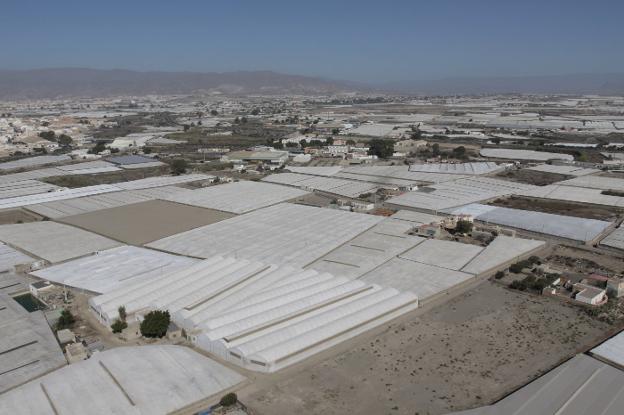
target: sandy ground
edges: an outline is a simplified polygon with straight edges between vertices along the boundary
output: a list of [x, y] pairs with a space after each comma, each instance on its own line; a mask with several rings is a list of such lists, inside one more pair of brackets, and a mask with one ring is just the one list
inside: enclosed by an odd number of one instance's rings
[[258, 414], [276, 415], [297, 414], [441, 414], [491, 403], [555, 366], [564, 359], [584, 350], [606, 336], [610, 326], [591, 319], [576, 308], [553, 299], [511, 291], [488, 281], [442, 305], [393, 324], [383, 333], [355, 343], [350, 350], [308, 367], [270, 376], [259, 376], [253, 384], [238, 393], [241, 400]]
[[553, 214], [556, 214], [608, 221], [615, 221], [618, 217], [618, 208], [597, 207], [553, 200], [537, 199], [523, 197], [513, 196], [506, 198], [499, 198], [487, 204], [491, 205], [526, 210], [536, 211]]
[[166, 201], [154, 200], [107, 209], [63, 218], [59, 221], [129, 244], [140, 245], [175, 234], [230, 218], [233, 214], [214, 210], [184, 205]]

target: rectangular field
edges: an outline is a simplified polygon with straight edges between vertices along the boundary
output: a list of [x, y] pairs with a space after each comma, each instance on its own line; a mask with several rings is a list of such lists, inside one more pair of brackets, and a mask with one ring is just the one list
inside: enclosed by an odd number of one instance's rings
[[230, 218], [234, 215], [229, 213], [183, 205], [167, 201], [157, 200], [143, 202], [72, 216], [65, 217], [59, 220], [65, 223], [100, 234], [125, 243], [136, 245], [140, 245], [175, 234]]

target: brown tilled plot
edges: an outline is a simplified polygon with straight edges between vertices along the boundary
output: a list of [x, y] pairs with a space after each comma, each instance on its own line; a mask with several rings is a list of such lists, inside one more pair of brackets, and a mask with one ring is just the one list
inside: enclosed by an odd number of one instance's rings
[[175, 234], [230, 218], [236, 215], [229, 213], [215, 210], [183, 205], [177, 203], [159, 200], [153, 200], [62, 218], [62, 222], [103, 235], [122, 242], [135, 245], [140, 245]]

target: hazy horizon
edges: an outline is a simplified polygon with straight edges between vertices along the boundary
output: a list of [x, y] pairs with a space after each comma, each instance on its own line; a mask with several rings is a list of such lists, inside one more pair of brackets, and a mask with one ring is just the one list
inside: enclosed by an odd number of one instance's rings
[[548, 76], [554, 75], [624, 73], [624, 59], [620, 44], [624, 31], [619, 20], [624, 11], [624, 3], [600, 0], [590, 3], [578, 1], [526, 2], [509, 4], [489, 0], [470, 3], [446, 0], [433, 4], [409, 1], [383, 3], [367, 1], [333, 3], [322, 1], [296, 7], [285, 1], [262, 2], [234, 1], [226, 4], [192, 1], [171, 3], [139, 1], [126, 3], [115, 0], [96, 10], [76, 1], [49, 2], [38, 0], [16, 2], [11, 0], [4, 3], [0, 21], [0, 35], [7, 40], [2, 46], [5, 58], [1, 69], [75, 68], [122, 69], [137, 71], [198, 72], [266, 71], [369, 83], [377, 83], [458, 78]]

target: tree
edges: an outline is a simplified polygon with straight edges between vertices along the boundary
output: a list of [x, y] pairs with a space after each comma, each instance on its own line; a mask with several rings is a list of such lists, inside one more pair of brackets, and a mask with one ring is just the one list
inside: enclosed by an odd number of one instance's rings
[[466, 152], [466, 148], [464, 146], [460, 146], [453, 149], [452, 152], [453, 157], [457, 159], [463, 159], [467, 158]]
[[191, 127], [187, 124], [184, 124], [183, 128], [184, 132], [187, 132], [190, 128]]
[[60, 330], [70, 328], [75, 322], [75, 318], [71, 312], [67, 309], [62, 310], [62, 311], [56, 324], [56, 330]]
[[434, 157], [436, 157], [440, 155], [440, 147], [438, 143], [434, 143], [432, 146], [432, 153]]
[[210, 111], [210, 113], [212, 116], [216, 116], [218, 115], [218, 111], [214, 109]]
[[145, 337], [156, 338], [162, 338], [166, 333], [170, 323], [170, 315], [168, 311], [155, 310], [150, 312], [146, 314], [143, 320], [140, 325], [140, 330], [141, 334]]
[[39, 133], [39, 137], [49, 141], [56, 141], [55, 132], [50, 130], [50, 131], [41, 132]]
[[115, 333], [121, 333], [124, 329], [128, 327], [128, 323], [119, 319], [116, 319], [114, 323], [111, 326], [112, 332]]
[[70, 146], [73, 142], [72, 138], [69, 136], [65, 134], [61, 134], [58, 138], [57, 140], [60, 145], [63, 146]]
[[369, 148], [368, 155], [375, 155], [380, 158], [386, 158], [391, 157], [394, 152], [394, 142], [390, 140], [378, 139], [372, 139], [369, 143]]
[[496, 271], [495, 278], [498, 279], [502, 279], [505, 275], [506, 274], [502, 271], [498, 271], [497, 273]]
[[171, 163], [170, 165], [172, 173], [172, 174], [177, 175], [184, 174], [186, 171], [188, 167], [188, 162], [184, 159], [174, 159]]
[[333, 145], [334, 141], [334, 138], [332, 137], [328, 137], [326, 140], [326, 144], [329, 145]]
[[463, 220], [459, 220], [457, 223], [455, 228], [456, 232], [463, 234], [466, 234], [471, 232], [473, 227], [473, 223], [469, 221]]
[[233, 405], [237, 403], [238, 399], [237, 400], [237, 395], [232, 392], [225, 395], [220, 399], [219, 404], [220, 405], [224, 407], [228, 407]]
[[118, 308], [119, 319], [124, 322], [125, 322], [127, 318], [127, 314], [125, 306], [124, 307], [123, 305]]
[[351, 145], [351, 146], [356, 144], [356, 141], [352, 139], [348, 139], [346, 142], [347, 145]]
[[104, 142], [99, 142], [87, 152], [90, 154], [98, 154], [107, 149], [105, 145]]
[[261, 111], [257, 108], [255, 108], [251, 111], [251, 115], [255, 115], [254, 116], [259, 114], [260, 112]]

